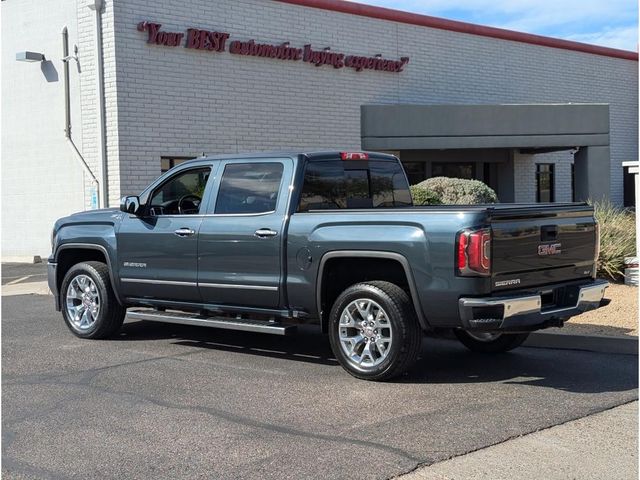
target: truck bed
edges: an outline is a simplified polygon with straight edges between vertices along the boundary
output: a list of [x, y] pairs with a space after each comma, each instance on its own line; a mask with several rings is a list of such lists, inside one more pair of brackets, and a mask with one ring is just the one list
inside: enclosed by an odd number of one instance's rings
[[[589, 278], [595, 275], [595, 264], [597, 233], [593, 207], [585, 203], [552, 203], [548, 204], [495, 204], [473, 205], [440, 205], [369, 209], [343, 209], [330, 211], [339, 218], [343, 216], [374, 215], [381, 219], [392, 214], [396, 220], [405, 215], [408, 221], [415, 215], [451, 214], [456, 212], [470, 215], [477, 219], [478, 227], [490, 227], [492, 236], [491, 249], [492, 266], [491, 271], [491, 291], [499, 292], [503, 291]], [[426, 231], [429, 237], [429, 221], [422, 221]], [[327, 214], [327, 210], [313, 210], [309, 212]], [[451, 232], [452, 239], [456, 232]]]

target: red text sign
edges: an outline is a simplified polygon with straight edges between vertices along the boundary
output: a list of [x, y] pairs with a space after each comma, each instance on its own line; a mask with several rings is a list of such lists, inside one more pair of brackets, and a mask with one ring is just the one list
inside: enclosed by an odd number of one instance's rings
[[331, 66], [335, 69], [350, 68], [358, 72], [365, 70], [374, 70], [397, 73], [402, 72], [409, 61], [409, 57], [402, 57], [398, 60], [386, 59], [380, 54], [369, 56], [346, 55], [340, 52], [331, 51], [330, 46], [322, 49], [314, 49], [310, 43], [301, 48], [292, 47], [288, 41], [275, 45], [255, 42], [254, 40], [242, 41], [235, 40], [229, 41], [230, 33], [191, 28], [187, 29], [187, 33], [161, 31], [161, 24], [146, 21], [138, 23], [137, 28], [140, 32], [147, 32], [147, 43], [167, 47], [176, 47], [184, 44], [185, 48], [215, 52], [226, 52], [228, 47], [229, 53], [236, 55], [253, 56], [288, 61], [302, 61], [318, 67], [326, 65]]

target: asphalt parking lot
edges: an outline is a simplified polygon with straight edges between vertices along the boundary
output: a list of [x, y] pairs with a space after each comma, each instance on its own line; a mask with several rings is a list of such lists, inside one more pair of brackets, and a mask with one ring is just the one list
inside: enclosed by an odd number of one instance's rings
[[107, 341], [78, 340], [68, 331], [49, 296], [23, 295], [2, 297], [2, 392], [3, 478], [367, 478], [389, 478], [415, 468], [606, 409], [637, 399], [637, 356], [522, 347], [509, 355], [486, 356], [470, 353], [453, 341], [428, 339], [423, 342], [422, 357], [413, 371], [397, 382], [380, 384], [356, 380], [343, 371], [333, 358], [327, 340], [309, 328], [293, 338], [138, 322], [126, 323], [119, 338]]
[[40, 281], [47, 281], [47, 267], [45, 262], [35, 264], [21, 263], [2, 263], [2, 277], [1, 281], [2, 285], [20, 283], [24, 283]]

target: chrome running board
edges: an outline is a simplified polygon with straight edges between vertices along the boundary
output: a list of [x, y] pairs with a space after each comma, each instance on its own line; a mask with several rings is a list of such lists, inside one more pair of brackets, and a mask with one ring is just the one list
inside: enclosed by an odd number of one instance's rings
[[193, 313], [179, 312], [170, 312], [154, 310], [131, 309], [127, 313], [128, 318], [132, 319], [177, 324], [218, 328], [232, 330], [266, 333], [278, 335], [287, 335], [293, 333], [296, 329], [296, 325], [285, 325], [274, 322], [239, 319], [232, 319], [220, 317], [211, 317]]

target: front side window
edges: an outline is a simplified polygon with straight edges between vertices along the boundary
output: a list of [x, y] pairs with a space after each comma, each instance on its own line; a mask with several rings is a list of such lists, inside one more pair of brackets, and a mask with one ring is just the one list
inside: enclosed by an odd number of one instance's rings
[[231, 163], [226, 165], [222, 177], [215, 207], [215, 214], [255, 214], [271, 212], [275, 211], [283, 173], [283, 165], [279, 163], [261, 163]]
[[310, 210], [329, 209], [362, 208], [377, 208], [411, 206], [412, 202], [404, 172], [397, 162], [371, 160], [367, 161], [344, 161], [338, 160], [309, 162], [306, 167], [302, 192], [298, 211], [303, 212]]
[[210, 171], [210, 167], [205, 167], [185, 171], [173, 177], [164, 183], [153, 192], [149, 205], [149, 212], [151, 216], [170, 215], [177, 215], [198, 214], [200, 210], [203, 195]]

